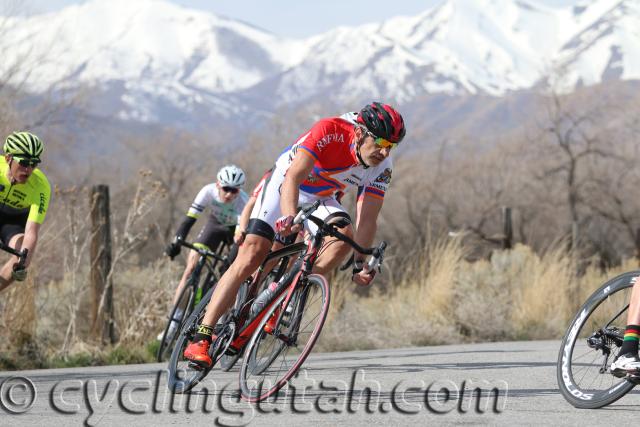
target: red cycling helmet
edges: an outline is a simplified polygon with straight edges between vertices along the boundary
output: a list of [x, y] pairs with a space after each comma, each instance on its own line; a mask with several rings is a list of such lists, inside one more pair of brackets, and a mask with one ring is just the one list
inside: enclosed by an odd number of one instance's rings
[[387, 140], [394, 143], [398, 143], [404, 138], [406, 131], [403, 119], [400, 113], [398, 112], [390, 105], [377, 102], [373, 102], [362, 109], [358, 115], [357, 122], [364, 125], [370, 132], [376, 136]]

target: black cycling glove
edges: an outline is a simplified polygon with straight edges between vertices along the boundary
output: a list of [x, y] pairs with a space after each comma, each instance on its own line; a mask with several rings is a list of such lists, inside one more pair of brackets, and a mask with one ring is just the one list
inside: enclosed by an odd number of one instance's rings
[[170, 242], [167, 246], [165, 250], [166, 255], [173, 259], [173, 258], [179, 254], [181, 249], [181, 245], [180, 245], [175, 242]]
[[180, 253], [181, 247], [177, 240], [184, 240], [188, 234], [193, 225], [197, 219], [186, 215], [185, 218], [179, 227], [175, 237], [173, 241], [166, 247], [165, 252], [172, 259]]

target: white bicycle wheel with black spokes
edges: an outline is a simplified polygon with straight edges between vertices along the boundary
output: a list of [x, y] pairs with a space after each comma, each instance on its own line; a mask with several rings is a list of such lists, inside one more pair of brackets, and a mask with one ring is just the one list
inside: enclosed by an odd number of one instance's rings
[[631, 292], [633, 285], [640, 275], [640, 270], [623, 274], [610, 280], [592, 294], [573, 319], [562, 341], [557, 364], [557, 377], [560, 391], [567, 401], [577, 408], [593, 409], [608, 405], [622, 397], [635, 386], [633, 378], [616, 378], [610, 371], [610, 365], [618, 355], [623, 341]]
[[[296, 373], [311, 351], [320, 334], [328, 313], [330, 298], [330, 289], [324, 276], [314, 274], [307, 277], [304, 283], [299, 284], [291, 298], [287, 307], [283, 306], [287, 292], [283, 293], [268, 309], [246, 348], [240, 371], [240, 386], [242, 397], [251, 402], [261, 401], [276, 393]], [[280, 321], [271, 332], [265, 332], [265, 326], [272, 316], [280, 316]]]

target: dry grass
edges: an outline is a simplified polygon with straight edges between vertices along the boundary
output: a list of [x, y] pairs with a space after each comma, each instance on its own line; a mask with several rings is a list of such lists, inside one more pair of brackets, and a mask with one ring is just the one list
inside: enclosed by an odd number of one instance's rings
[[495, 251], [490, 260], [469, 262], [464, 259], [465, 249], [458, 240], [446, 240], [427, 247], [407, 264], [404, 279], [384, 294], [375, 288], [371, 297], [360, 297], [341, 288], [351, 286], [344, 280], [332, 289], [340, 288], [340, 304], [334, 304], [319, 344], [322, 350], [339, 350], [396, 347], [446, 343], [525, 339], [544, 339], [561, 338], [570, 318], [587, 297], [609, 277], [637, 268], [636, 262], [631, 259], [615, 269], [604, 272], [590, 265], [579, 276], [576, 257], [559, 246], [539, 255], [526, 246], [520, 245], [509, 251]]
[[[559, 338], [576, 309], [606, 278], [635, 268], [635, 261], [628, 261], [613, 270], [602, 272], [558, 246], [540, 254], [521, 244], [509, 251], [495, 251], [490, 260], [466, 261], [467, 250], [459, 239], [444, 239], [431, 244], [424, 244], [422, 249], [392, 268], [403, 272], [401, 280], [386, 287], [373, 286], [368, 296], [357, 295], [347, 275], [339, 274], [333, 279], [331, 312], [315, 351], [331, 351], [501, 340]], [[67, 260], [64, 275], [45, 284], [38, 282], [40, 276], [34, 268], [28, 281], [5, 292], [0, 319], [2, 342], [0, 369], [153, 361], [152, 354], [147, 349], [165, 322], [172, 294], [183, 265], [161, 257], [143, 267], [121, 261], [113, 272], [115, 319], [118, 344], [104, 347], [92, 333], [88, 324], [89, 312], [88, 269], [72, 259]], [[389, 277], [383, 273], [378, 283]], [[85, 245], [80, 238], [77, 245]]]

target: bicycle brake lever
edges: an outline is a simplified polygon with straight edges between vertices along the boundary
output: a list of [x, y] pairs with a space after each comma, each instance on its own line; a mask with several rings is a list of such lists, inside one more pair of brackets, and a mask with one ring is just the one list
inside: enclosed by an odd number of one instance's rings
[[382, 241], [378, 247], [374, 251], [370, 260], [365, 266], [365, 271], [371, 271], [378, 267], [378, 273], [382, 271], [381, 267], [383, 260], [384, 256], [384, 252], [388, 242]]

